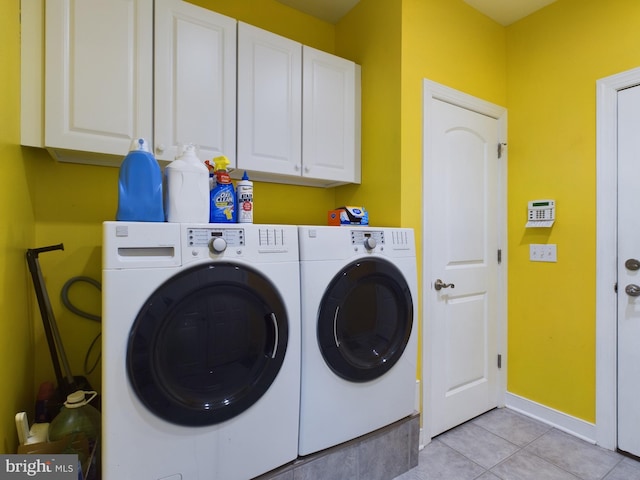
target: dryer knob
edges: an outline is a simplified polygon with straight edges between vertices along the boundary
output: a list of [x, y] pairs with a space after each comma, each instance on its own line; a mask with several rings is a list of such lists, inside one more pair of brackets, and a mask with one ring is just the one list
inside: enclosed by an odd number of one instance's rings
[[375, 248], [377, 244], [375, 238], [371, 237], [367, 237], [364, 241], [364, 245], [366, 249], [371, 250], [375, 249]]
[[212, 253], [221, 253], [225, 251], [227, 246], [227, 242], [222, 238], [218, 237], [213, 239], [212, 239], [209, 246]]

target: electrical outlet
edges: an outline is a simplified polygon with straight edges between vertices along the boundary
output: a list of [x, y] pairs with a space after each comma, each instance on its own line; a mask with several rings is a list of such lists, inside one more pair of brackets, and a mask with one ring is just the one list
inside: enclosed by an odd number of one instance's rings
[[557, 244], [530, 244], [530, 261], [539, 262], [557, 262]]

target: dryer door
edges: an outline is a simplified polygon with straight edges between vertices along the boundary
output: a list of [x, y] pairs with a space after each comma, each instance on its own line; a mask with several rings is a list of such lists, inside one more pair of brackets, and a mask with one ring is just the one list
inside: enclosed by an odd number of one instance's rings
[[180, 425], [197, 426], [216, 424], [236, 416], [258, 401], [275, 379], [284, 361], [288, 339], [288, 319], [282, 298], [269, 280], [257, 271], [230, 263], [203, 264], [182, 272], [171, 278], [158, 288], [141, 309], [132, 327], [128, 344], [127, 367], [130, 382], [138, 397], [149, 410], [164, 420]]
[[319, 347], [326, 363], [338, 376], [353, 382], [364, 382], [376, 379], [392, 368], [402, 355], [410, 337], [413, 321], [413, 303], [409, 287], [400, 270], [388, 261], [376, 257], [356, 261], [343, 268], [332, 280], [323, 296], [318, 317], [317, 332]]

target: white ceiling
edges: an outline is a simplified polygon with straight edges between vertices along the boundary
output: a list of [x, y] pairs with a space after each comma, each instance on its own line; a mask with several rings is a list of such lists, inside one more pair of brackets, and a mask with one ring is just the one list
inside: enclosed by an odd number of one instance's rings
[[[557, 0], [463, 0], [468, 4], [502, 25], [506, 26], [556, 1]], [[333, 24], [337, 22], [357, 4], [360, 0], [276, 0], [281, 3]]]
[[506, 26], [529, 15], [530, 14], [556, 1], [557, 0], [463, 0], [469, 5], [478, 10], [502, 25]]

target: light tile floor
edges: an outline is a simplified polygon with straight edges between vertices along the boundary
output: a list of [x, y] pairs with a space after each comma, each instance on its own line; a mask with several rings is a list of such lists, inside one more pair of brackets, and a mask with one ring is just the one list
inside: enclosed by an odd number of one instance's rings
[[621, 454], [598, 447], [547, 425], [506, 408], [493, 410], [434, 438], [419, 454], [419, 465], [394, 480], [640, 480], [640, 463]]

